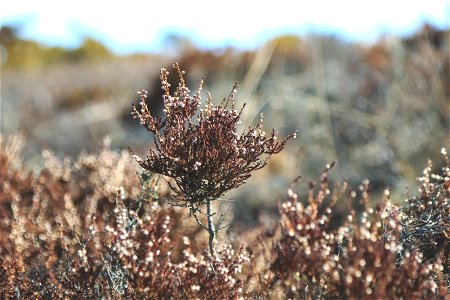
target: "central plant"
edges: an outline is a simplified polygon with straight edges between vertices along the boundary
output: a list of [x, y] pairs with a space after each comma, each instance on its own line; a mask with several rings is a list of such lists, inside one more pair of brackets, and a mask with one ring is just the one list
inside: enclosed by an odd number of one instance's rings
[[[154, 149], [151, 148], [145, 160], [136, 156], [137, 161], [146, 170], [173, 178], [172, 182], [168, 181], [170, 187], [173, 192], [178, 205], [189, 208], [191, 213], [199, 224], [209, 232], [209, 247], [211, 255], [215, 257], [214, 241], [219, 228], [216, 229], [213, 220], [212, 201], [218, 200], [228, 191], [241, 185], [250, 177], [252, 172], [265, 166], [269, 157], [282, 151], [288, 139], [296, 137], [296, 132], [292, 132], [285, 139], [277, 140], [277, 133], [274, 129], [268, 136], [262, 129], [263, 120], [262, 115], [256, 127], [245, 130], [239, 135], [237, 129], [245, 104], [238, 112], [235, 108], [236, 83], [231, 92], [218, 106], [213, 104], [209, 92], [204, 107], [200, 109], [203, 79], [200, 83], [196, 93], [192, 96], [185, 82], [183, 73], [177, 63], [173, 65], [179, 76], [179, 83], [172, 96], [168, 79], [169, 73], [165, 67], [161, 69], [160, 77], [163, 91], [164, 109], [165, 118], [152, 116], [146, 103], [147, 92], [143, 90], [139, 92], [140, 98], [140, 109], [133, 105], [132, 115], [139, 120], [141, 125], [154, 135]], [[207, 226], [201, 222], [199, 215], [207, 215]], [[206, 211], [201, 210], [206, 206]]]

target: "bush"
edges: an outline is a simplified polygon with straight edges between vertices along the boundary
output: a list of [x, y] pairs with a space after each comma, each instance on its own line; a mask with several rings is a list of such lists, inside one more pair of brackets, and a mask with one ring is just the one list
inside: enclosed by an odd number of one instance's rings
[[[254, 129], [250, 127], [241, 134], [237, 134], [237, 129], [244, 107], [238, 112], [235, 108], [236, 83], [228, 97], [224, 99], [220, 105], [214, 105], [209, 93], [204, 108], [199, 110], [201, 103], [201, 96], [203, 81], [201, 81], [194, 96], [190, 96], [190, 91], [186, 85], [183, 74], [178, 64], [174, 64], [179, 76], [179, 83], [174, 93], [170, 93], [169, 73], [165, 68], [161, 69], [161, 87], [165, 93], [163, 97], [165, 118], [157, 117], [152, 115], [145, 101], [147, 96], [147, 91], [138, 92], [141, 97], [140, 109], [133, 105], [132, 115], [154, 136], [155, 149], [151, 149], [145, 160], [136, 156], [137, 161], [144, 169], [173, 179], [169, 184], [176, 205], [189, 208], [190, 212], [201, 227], [209, 233], [209, 248], [211, 256], [216, 256], [214, 246], [216, 234], [222, 228], [214, 226], [212, 206], [212, 202], [220, 199], [229, 191], [242, 185], [251, 176], [254, 171], [265, 167], [270, 156], [281, 152], [289, 138], [296, 138], [296, 132], [292, 132], [288, 137], [282, 140], [277, 140], [277, 133], [274, 128], [268, 137], [263, 130], [263, 114]], [[203, 225], [198, 215], [205, 215], [207, 219], [207, 225]], [[202, 206], [206, 206], [206, 212], [202, 210]]]
[[[22, 164], [20, 154], [25, 140], [19, 136], [2, 137], [0, 157], [0, 299], [51, 299], [55, 298], [108, 299], [334, 299], [392, 299], [444, 299], [448, 297], [450, 286], [449, 244], [450, 238], [449, 212], [450, 164], [446, 150], [442, 149], [444, 160], [440, 171], [433, 174], [431, 161], [419, 179], [419, 195], [399, 204], [390, 199], [390, 191], [386, 188], [383, 198], [375, 207], [371, 205], [370, 182], [364, 179], [358, 190], [352, 190], [346, 182], [330, 187], [329, 174], [335, 163], [327, 166], [318, 183], [309, 181], [305, 201], [301, 200], [293, 185], [288, 189], [287, 198], [279, 207], [279, 225], [274, 228], [262, 226], [242, 233], [238, 242], [224, 233], [214, 256], [204, 252], [206, 245], [211, 245], [211, 232], [205, 232], [178, 207], [169, 205], [175, 191], [188, 204], [204, 203], [201, 197], [212, 200], [242, 183], [252, 171], [266, 165], [259, 155], [277, 153], [282, 149], [286, 140], [276, 143], [274, 131], [267, 139], [261, 132], [261, 122], [241, 135], [233, 152], [233, 133], [240, 114], [233, 110], [234, 91], [218, 108], [209, 102], [196, 123], [191, 121], [198, 106], [183, 83], [182, 75], [179, 70], [181, 84], [175, 97], [166, 95], [166, 113], [177, 113], [179, 118], [152, 119], [142, 98], [142, 111], [135, 109], [135, 114], [148, 129], [155, 134], [155, 148], [147, 159], [138, 161], [146, 170], [136, 173], [137, 165], [130, 153], [112, 151], [106, 138], [98, 154], [81, 153], [76, 159], [58, 159], [49, 149], [42, 152], [47, 164], [40, 172], [34, 173]], [[339, 200], [348, 203], [348, 216], [343, 221], [334, 207]], [[183, 147], [163, 140], [179, 134], [187, 144]], [[257, 144], [254, 155], [245, 155], [243, 150], [253, 143]], [[172, 176], [176, 185], [164, 180], [154, 172]], [[204, 179], [213, 181], [215, 186], [203, 186]], [[214, 129], [220, 129], [215, 141], [213, 134]], [[164, 128], [164, 136], [156, 134]], [[228, 157], [222, 150], [232, 151]], [[203, 151], [194, 153], [195, 146]]]
[[[447, 199], [440, 202], [441, 206], [438, 210], [429, 203], [424, 211], [433, 211], [432, 215], [441, 215], [441, 227], [435, 226], [433, 234], [421, 236], [421, 244], [417, 247], [405, 247], [405, 236], [410, 230], [404, 224], [416, 224], [427, 215], [417, 211], [413, 214], [409, 205], [398, 207], [389, 200], [389, 190], [385, 190], [385, 197], [378, 205], [376, 211], [369, 206], [369, 186], [366, 180], [361, 186], [361, 198], [366, 207], [360, 216], [351, 208], [346, 221], [336, 229], [330, 229], [330, 221], [333, 216], [333, 208], [339, 198], [346, 194], [353, 198], [357, 196], [355, 191], [347, 192], [347, 185], [336, 187], [334, 192], [330, 192], [328, 184], [328, 169], [323, 173], [318, 191], [314, 197], [314, 184], [310, 183], [308, 203], [306, 206], [299, 202], [295, 193], [290, 189], [288, 201], [281, 205], [281, 236], [273, 248], [274, 260], [271, 264], [270, 286], [277, 282], [289, 298], [299, 298], [308, 295], [314, 298], [337, 298], [342, 299], [351, 298], [362, 299], [366, 298], [383, 299], [403, 298], [408, 299], [443, 297], [447, 294], [448, 280], [448, 239], [440, 239], [440, 243], [433, 243], [436, 234], [448, 232], [448, 184], [448, 177], [436, 177], [441, 185], [447, 185], [447, 189], [443, 191], [442, 197]], [[423, 232], [434, 223], [421, 222], [420, 228]], [[420, 246], [430, 244], [437, 245], [431, 250]], [[443, 171], [444, 176], [448, 173], [448, 166]], [[432, 254], [433, 260], [427, 259]], [[407, 250], [403, 256], [398, 256]]]

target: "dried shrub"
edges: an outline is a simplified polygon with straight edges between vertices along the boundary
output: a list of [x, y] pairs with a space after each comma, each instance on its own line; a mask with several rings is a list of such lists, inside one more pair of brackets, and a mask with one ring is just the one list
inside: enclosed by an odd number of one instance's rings
[[217, 251], [222, 259], [211, 264], [205, 256], [199, 253], [195, 234], [180, 224], [181, 214], [174, 210], [161, 207], [156, 200], [165, 193], [157, 191], [158, 179], [150, 173], [141, 174], [141, 187], [136, 175], [132, 157], [126, 152], [117, 153], [105, 147], [99, 155], [83, 154], [73, 163], [68, 159], [60, 160], [47, 151], [47, 166], [36, 176], [21, 166], [19, 156], [22, 140], [16, 138], [2, 144], [0, 175], [1, 188], [0, 213], [3, 217], [0, 224], [0, 298], [38, 298], [127, 299], [131, 298], [182, 299], [238, 298], [246, 293], [241, 274], [242, 264], [249, 260], [249, 256], [244, 249], [235, 252], [229, 246]]
[[[441, 190], [442, 195], [439, 209], [429, 206], [427, 210], [416, 210], [413, 216], [410, 211], [392, 204], [389, 198], [389, 190], [385, 190], [385, 197], [377, 207], [377, 212], [369, 206], [369, 185], [367, 180], [361, 186], [361, 200], [365, 205], [365, 210], [358, 216], [351, 207], [346, 222], [336, 229], [330, 229], [330, 222], [337, 199], [347, 194], [351, 199], [356, 197], [356, 191], [346, 192], [347, 188], [345, 184], [330, 192], [328, 184], [328, 167], [322, 176], [319, 188], [314, 197], [314, 184], [310, 183], [307, 206], [298, 201], [298, 196], [290, 188], [287, 202], [281, 204], [281, 237], [276, 241], [273, 251], [274, 256], [270, 269], [265, 275], [264, 285], [274, 292], [277, 286], [287, 298], [346, 298], [357, 299], [368, 298], [383, 299], [402, 298], [407, 299], [428, 298], [445, 298], [448, 294], [449, 282], [448, 273], [448, 239], [444, 241], [448, 217], [448, 158], [441, 174], [433, 176], [447, 186], [445, 191]], [[408, 226], [404, 227], [405, 221], [412, 227], [419, 223], [421, 227], [434, 226], [434, 234], [443, 234], [437, 243], [435, 235], [423, 235], [420, 244], [412, 248], [405, 245], [405, 230], [409, 233]], [[442, 228], [429, 220], [424, 224], [423, 220], [429, 215], [429, 210], [441, 217], [435, 217], [434, 222], [441, 221]], [[424, 248], [432, 246], [433, 260], [427, 259], [430, 249]], [[405, 254], [399, 258], [400, 252]]]
[[[244, 107], [238, 112], [235, 108], [236, 83], [230, 94], [219, 106], [213, 104], [209, 93], [204, 108], [199, 110], [201, 104], [202, 80], [194, 96], [190, 96], [190, 90], [186, 86], [182, 72], [177, 64], [174, 64], [179, 76], [179, 84], [174, 93], [170, 93], [169, 73], [165, 68], [161, 69], [161, 81], [164, 92], [164, 108], [165, 118], [152, 116], [145, 101], [147, 96], [146, 90], [139, 92], [141, 98], [139, 110], [134, 104], [132, 114], [154, 137], [155, 149], [150, 149], [145, 161], [136, 156], [137, 160], [142, 167], [148, 171], [170, 177], [175, 181], [174, 185], [168, 182], [175, 197], [176, 205], [187, 207], [200, 225], [207, 230], [210, 236], [209, 246], [211, 255], [214, 256], [214, 242], [217, 231], [221, 228], [215, 228], [212, 218], [214, 214], [211, 209], [211, 202], [219, 199], [227, 192], [242, 185], [251, 175], [253, 171], [263, 168], [270, 156], [282, 151], [287, 141], [291, 138], [295, 138], [296, 132], [292, 133], [282, 140], [277, 141], [277, 133], [274, 128], [268, 137], [262, 128], [263, 119], [262, 115], [255, 128], [250, 127], [241, 134], [237, 134], [237, 129]], [[203, 226], [197, 214], [206, 215], [208, 224]], [[206, 213], [200, 210], [206, 204]]]
[[[432, 163], [430, 159], [419, 180], [419, 196], [408, 199], [405, 202], [400, 208], [402, 215], [400, 222], [401, 228], [401, 232], [399, 240], [401, 250], [399, 259], [403, 259], [407, 255], [412, 252], [420, 252], [426, 262], [433, 263], [444, 253], [444, 266], [446, 275], [450, 276], [450, 205], [449, 201], [450, 195], [450, 164], [448, 158], [446, 149], [440, 150], [444, 157], [444, 164], [439, 173], [432, 173]], [[450, 277], [447, 278], [450, 282]]]
[[[24, 141], [16, 137], [2, 144], [0, 172], [1, 187], [0, 210], [0, 297], [8, 299], [48, 298], [117, 299], [295, 299], [301, 298], [358, 299], [370, 298], [381, 299], [401, 298], [408, 299], [446, 299], [449, 289], [448, 246], [448, 178], [449, 162], [446, 156], [441, 171], [433, 175], [429, 164], [420, 180], [420, 194], [401, 205], [393, 205], [388, 189], [376, 209], [370, 208], [370, 186], [368, 181], [362, 182], [359, 192], [350, 190], [345, 183], [332, 189], [327, 176], [332, 164], [324, 172], [319, 183], [310, 182], [307, 203], [303, 204], [294, 190], [294, 184], [288, 191], [288, 200], [280, 205], [280, 226], [269, 233], [259, 235], [263, 228], [242, 234], [239, 244], [245, 239], [250, 248], [225, 245], [217, 250], [220, 260], [211, 260], [198, 244], [198, 231], [189, 229], [178, 208], [162, 206], [157, 197], [164, 197], [164, 190], [156, 190], [161, 183], [150, 173], [141, 174], [141, 180], [126, 181], [125, 177], [134, 175], [133, 159], [125, 152], [117, 154], [106, 147], [97, 155], [84, 153], [73, 163], [69, 160], [62, 161], [46, 152], [47, 167], [38, 174], [31, 173], [20, 163], [19, 154]], [[337, 200], [349, 197], [350, 212], [344, 223], [332, 226]], [[365, 208], [361, 213], [355, 212], [353, 204], [358, 197]], [[122, 160], [127, 166], [111, 176]], [[96, 210], [88, 206], [90, 202], [95, 203]], [[122, 188], [114, 188], [115, 184], [124, 184]]]
[[[98, 222], [103, 222], [111, 217], [111, 211], [115, 205], [115, 197], [117, 189], [122, 186], [132, 195], [136, 195], [139, 190], [139, 186], [133, 161], [129, 154], [125, 151], [118, 153], [111, 151], [106, 144], [98, 155], [82, 153], [73, 163], [68, 157], [62, 161], [55, 157], [50, 150], [44, 150], [43, 155], [46, 160], [46, 167], [38, 175], [34, 175], [16, 162], [21, 150], [14, 151], [8, 149], [17, 149], [22, 142], [17, 137], [7, 143], [0, 156], [2, 162], [0, 170], [1, 193], [0, 202], [2, 219], [0, 223], [2, 245], [0, 254], [13, 257], [16, 250], [26, 260], [40, 257], [53, 259], [51, 253], [59, 257], [64, 253], [73, 253], [72, 246], [78, 243], [74, 234], [80, 235], [87, 230], [95, 217]], [[45, 255], [41, 254], [43, 246], [50, 252]]]
[[[243, 249], [236, 254], [229, 246], [218, 252], [222, 258], [220, 262], [216, 261], [211, 265], [210, 261], [202, 255], [194, 254], [190, 245], [190, 238], [185, 236], [181, 240], [175, 241], [170, 238], [170, 233], [173, 226], [173, 222], [169, 212], [164, 210], [155, 203], [145, 213], [142, 218], [138, 216], [138, 212], [131, 210], [123, 205], [119, 198], [118, 206], [115, 210], [116, 217], [114, 224], [108, 224], [105, 228], [106, 232], [102, 233], [94, 228], [91, 232], [92, 236], [101, 235], [102, 245], [87, 244], [79, 251], [80, 261], [80, 270], [86, 269], [90, 270], [94, 265], [101, 270], [103, 279], [107, 282], [108, 290], [102, 290], [101, 294], [109, 294], [119, 298], [178, 299], [202, 299], [221, 298], [226, 299], [244, 295], [243, 282], [239, 277], [242, 266], [249, 258]], [[182, 248], [182, 256], [180, 262], [173, 262], [172, 257], [172, 248]], [[95, 256], [88, 254], [96, 252], [91, 247], [101, 248], [100, 253]]]
[[[279, 205], [280, 219], [278, 228], [257, 228], [234, 237], [235, 245], [224, 245], [216, 250], [211, 248], [211, 239], [216, 232], [211, 220], [212, 212], [207, 209], [210, 252], [216, 251], [216, 257], [205, 254], [201, 227], [195, 226], [202, 205], [218, 199], [228, 191], [243, 184], [253, 171], [264, 167], [270, 155], [281, 151], [292, 134], [278, 143], [274, 130], [268, 138], [262, 131], [262, 122], [238, 135], [236, 128], [242, 114], [234, 109], [235, 86], [229, 96], [218, 106], [213, 105], [209, 96], [205, 108], [199, 112], [201, 85], [195, 96], [190, 96], [181, 71], [177, 68], [180, 83], [171, 96], [166, 70], [162, 69], [166, 119], [151, 116], [145, 101], [145, 93], [141, 93], [141, 110], [134, 108], [134, 114], [155, 137], [155, 147], [147, 158], [139, 161], [145, 170], [137, 175], [134, 160], [129, 153], [112, 151], [106, 139], [98, 154], [81, 153], [75, 160], [69, 158], [59, 159], [49, 150], [44, 150], [45, 168], [35, 174], [21, 163], [20, 153], [25, 141], [18, 136], [1, 137], [0, 166], [0, 299], [51, 299], [55, 298], [98, 299], [297, 299], [305, 298], [352, 299], [418, 299], [447, 299], [450, 287], [449, 246], [450, 228], [449, 221], [450, 165], [446, 150], [441, 150], [445, 160], [440, 171], [433, 174], [431, 161], [419, 179], [419, 194], [398, 205], [391, 201], [389, 189], [385, 190], [383, 199], [375, 208], [371, 207], [369, 181], [363, 181], [358, 192], [349, 189], [347, 183], [330, 187], [328, 176], [333, 164], [327, 166], [318, 184], [310, 181], [306, 203], [302, 202], [292, 186], [288, 191], [288, 200]], [[349, 203], [349, 215], [340, 224], [335, 205], [342, 198]], [[183, 218], [183, 209], [164, 204], [175, 200], [178, 205], [189, 207], [196, 218]], [[355, 209], [357, 199], [363, 207], [362, 213]], [[163, 181], [155, 172], [174, 179]], [[241, 246], [244, 240], [249, 246]]]

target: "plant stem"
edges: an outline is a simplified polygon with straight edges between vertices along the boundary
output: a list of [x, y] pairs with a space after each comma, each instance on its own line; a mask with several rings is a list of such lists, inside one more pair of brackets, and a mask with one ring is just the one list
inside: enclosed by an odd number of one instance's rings
[[209, 242], [209, 246], [211, 257], [216, 257], [216, 254], [214, 245], [215, 237], [216, 233], [213, 221], [213, 216], [211, 208], [211, 201], [209, 200], [207, 200], [207, 214], [208, 222]]

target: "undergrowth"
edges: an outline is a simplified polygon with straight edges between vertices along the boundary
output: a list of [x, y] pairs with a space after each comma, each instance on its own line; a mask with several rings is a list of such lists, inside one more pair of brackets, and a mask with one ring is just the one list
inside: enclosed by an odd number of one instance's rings
[[[287, 190], [287, 197], [279, 206], [277, 225], [273, 229], [263, 225], [245, 230], [237, 240], [224, 231], [218, 240], [214, 255], [205, 251], [209, 243], [207, 233], [182, 209], [171, 204], [174, 192], [194, 191], [181, 168], [183, 164], [171, 166], [182, 175], [175, 189], [169, 180], [150, 168], [154, 151], [143, 165], [148, 170], [142, 170], [128, 152], [112, 151], [106, 138], [98, 154], [81, 153], [77, 158], [58, 159], [49, 149], [42, 152], [47, 164], [40, 172], [34, 173], [23, 165], [20, 156], [25, 140], [17, 135], [1, 138], [0, 167], [0, 298], [11, 299], [314, 299], [448, 299], [450, 280], [449, 244], [450, 240], [450, 165], [446, 150], [442, 148], [443, 162], [434, 172], [430, 161], [418, 180], [418, 195], [409, 195], [403, 202], [390, 198], [391, 192], [387, 188], [379, 202], [371, 199], [371, 184], [365, 179], [356, 190], [344, 182], [332, 186], [328, 177], [335, 163], [327, 165], [319, 181], [309, 181], [305, 188], [299, 176]], [[205, 159], [199, 165], [196, 155], [188, 151], [190, 156], [177, 159], [186, 164], [190, 175], [207, 166], [203, 171], [219, 177]], [[267, 141], [270, 148], [260, 150], [269, 154], [276, 153], [275, 131]], [[346, 218], [336, 213], [335, 206], [337, 202], [346, 203], [348, 208]], [[230, 177], [218, 195], [241, 184]], [[155, 161], [164, 165], [177, 157], [171, 155]], [[299, 190], [305, 189], [308, 197], [301, 199]], [[195, 205], [198, 198], [184, 198]], [[204, 143], [205, 155], [212, 155]], [[248, 175], [254, 169], [236, 174]], [[184, 155], [181, 146], [176, 153]]]

